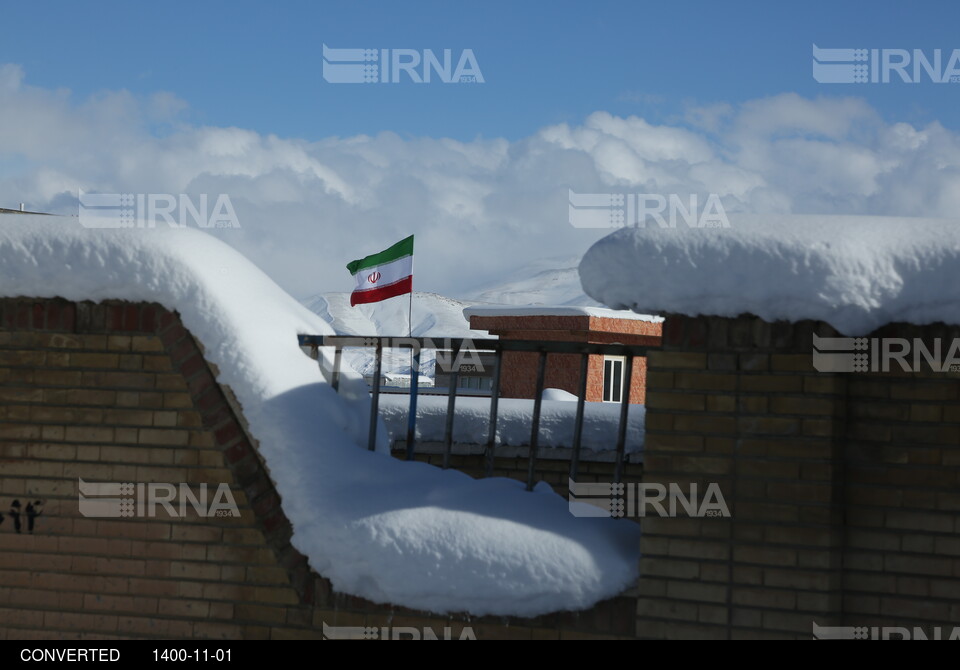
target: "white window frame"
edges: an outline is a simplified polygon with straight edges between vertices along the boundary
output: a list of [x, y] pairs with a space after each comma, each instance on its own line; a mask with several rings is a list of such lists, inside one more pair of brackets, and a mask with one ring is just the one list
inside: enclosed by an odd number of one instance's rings
[[[602, 402], [619, 403], [623, 400], [624, 394], [624, 375], [626, 360], [623, 356], [603, 356], [602, 381]], [[619, 388], [614, 388], [614, 381], [616, 378], [615, 370], [619, 363]], [[608, 361], [610, 364], [610, 377], [608, 385]]]

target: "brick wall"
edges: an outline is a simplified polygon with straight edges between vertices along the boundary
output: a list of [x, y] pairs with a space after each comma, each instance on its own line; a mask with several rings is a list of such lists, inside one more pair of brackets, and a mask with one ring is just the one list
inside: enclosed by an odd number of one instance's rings
[[[633, 594], [609, 600], [586, 612], [554, 614], [534, 619], [434, 615], [370, 602], [335, 592], [290, 544], [291, 527], [282, 510], [281, 501], [243, 426], [242, 416], [176, 314], [156, 304], [74, 303], [61, 300], [0, 299], [0, 511], [8, 511], [12, 503], [45, 502], [31, 534], [24, 519], [18, 534], [9, 515], [0, 526], [0, 638], [178, 637], [272, 639], [322, 637], [322, 626], [429, 626], [440, 635], [447, 626], [456, 638], [469, 625], [478, 639], [503, 637], [534, 638], [633, 636]], [[228, 483], [239, 508], [240, 518], [202, 518], [188, 508], [185, 518], [169, 518], [162, 510], [156, 518], [90, 518], [80, 515], [77, 496], [79, 479], [96, 482]]]
[[[812, 637], [812, 622], [822, 625], [922, 627], [929, 635], [937, 625], [949, 632], [960, 623], [960, 375], [953, 373], [819, 373], [812, 368], [812, 336], [837, 337], [825, 323], [768, 323], [756, 318], [725, 319], [669, 317], [664, 330], [664, 351], [650, 353], [645, 473], [647, 483], [719, 483], [732, 514], [731, 518], [644, 518], [637, 630], [640, 637]], [[959, 328], [892, 326], [872, 335], [951, 340], [960, 336]]]
[[[505, 352], [503, 356], [504, 376], [501, 380], [501, 397], [522, 398], [532, 399], [535, 395], [539, 356], [535, 353]], [[579, 396], [580, 380], [580, 356], [568, 354], [547, 354], [544, 388], [558, 388]], [[586, 400], [590, 402], [601, 402], [603, 398], [603, 380], [604, 356], [590, 354], [588, 362]], [[633, 361], [633, 370], [631, 380], [630, 402], [636, 404], [645, 403], [647, 366], [645, 357], [635, 357]], [[532, 339], [534, 335], [523, 333], [523, 339]]]
[[[581, 315], [552, 316], [548, 315], [513, 315], [491, 316], [471, 315], [470, 320], [472, 330], [485, 330], [501, 339], [544, 341], [585, 342], [600, 344], [615, 343], [642, 346], [659, 346], [663, 324], [631, 319], [621, 319]], [[500, 382], [501, 396], [511, 398], [531, 398], [535, 396], [539, 356], [535, 353], [505, 352]], [[545, 371], [545, 388], [559, 388], [579, 396], [580, 380], [580, 355], [548, 354]], [[586, 400], [593, 402], [603, 401], [603, 356], [590, 355], [588, 362]], [[634, 357], [629, 399], [631, 403], [644, 404], [647, 366], [645, 357]]]

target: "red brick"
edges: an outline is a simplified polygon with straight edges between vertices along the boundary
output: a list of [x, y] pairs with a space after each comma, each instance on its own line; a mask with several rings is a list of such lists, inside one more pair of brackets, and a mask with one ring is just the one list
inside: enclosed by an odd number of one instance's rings
[[36, 329], [43, 329], [45, 326], [45, 311], [43, 303], [35, 303], [33, 306], [33, 315], [32, 326]]
[[142, 306], [141, 313], [141, 330], [145, 332], [154, 332], [157, 328], [157, 312], [160, 307], [153, 304]]
[[22, 303], [18, 303], [16, 307], [16, 327], [20, 329], [30, 329], [30, 310], [29, 305]]
[[243, 435], [243, 432], [235, 421], [233, 421], [216, 430], [214, 434], [217, 441], [222, 447], [232, 443], [235, 440]]
[[187, 332], [183, 326], [177, 321], [174, 321], [164, 329], [160, 331], [160, 338], [164, 345], [169, 348], [187, 336]]
[[195, 353], [191, 356], [190, 356], [180, 364], [180, 372], [183, 376], [185, 378], [189, 379], [205, 368], [205, 362], [202, 356], [198, 353]]
[[226, 460], [230, 463], [236, 463], [253, 452], [248, 442], [242, 441], [225, 450], [225, 454]]

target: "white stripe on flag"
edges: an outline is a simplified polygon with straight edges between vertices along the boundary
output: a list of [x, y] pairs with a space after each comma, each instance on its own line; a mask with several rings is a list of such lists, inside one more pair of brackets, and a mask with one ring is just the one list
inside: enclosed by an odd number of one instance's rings
[[371, 290], [394, 283], [412, 274], [413, 256], [406, 256], [389, 263], [360, 270], [355, 276], [356, 286], [355, 291]]

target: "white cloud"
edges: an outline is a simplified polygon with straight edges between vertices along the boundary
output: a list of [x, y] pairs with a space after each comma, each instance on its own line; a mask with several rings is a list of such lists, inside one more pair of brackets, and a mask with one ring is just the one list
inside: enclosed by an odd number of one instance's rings
[[21, 66], [14, 64], [2, 64], [0, 67], [0, 90], [11, 92], [15, 91], [19, 88], [24, 77], [24, 72]]
[[803, 98], [795, 93], [791, 93], [745, 102], [733, 117], [735, 135], [746, 138], [759, 138], [806, 134], [817, 135], [836, 140], [846, 137], [856, 130], [879, 126], [881, 122], [877, 113], [863, 99], [849, 98], [831, 98], [821, 97], [814, 100]]
[[142, 99], [122, 90], [76, 100], [66, 91], [30, 87], [18, 65], [0, 65], [0, 207], [25, 202], [37, 210], [76, 213], [76, 189], [110, 192], [212, 194], [229, 193], [243, 228], [217, 233], [256, 262], [295, 295], [352, 288], [345, 262], [378, 250], [411, 233], [417, 234], [415, 286], [455, 296], [538, 258], [581, 254], [606, 231], [577, 230], [567, 224], [567, 188], [580, 192], [719, 193], [727, 211], [955, 216], [960, 208], [960, 137], [936, 123], [920, 128], [904, 123], [886, 124], [866, 101], [850, 98], [803, 98], [792, 93], [734, 105], [720, 103], [687, 110], [684, 126], [654, 125], [639, 117], [618, 117], [599, 110], [577, 125], [549, 125], [521, 140], [486, 139], [464, 142], [444, 138], [404, 137], [392, 132], [316, 141], [280, 138], [240, 128], [196, 126], [181, 121], [187, 103], [164, 91]]

